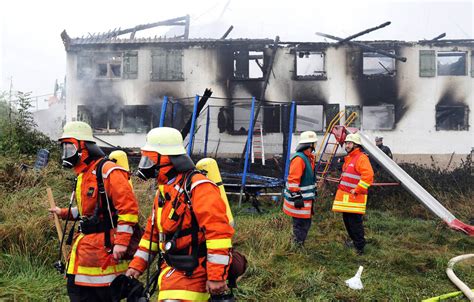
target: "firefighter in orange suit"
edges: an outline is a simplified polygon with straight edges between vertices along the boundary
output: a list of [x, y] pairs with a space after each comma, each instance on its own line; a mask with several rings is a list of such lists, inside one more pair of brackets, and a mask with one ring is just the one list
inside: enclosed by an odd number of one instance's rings
[[283, 212], [293, 218], [293, 231], [295, 244], [302, 246], [304, 243], [311, 225], [311, 217], [313, 213], [313, 203], [316, 197], [315, 174], [315, 158], [314, 153], [317, 141], [317, 136], [315, 132], [311, 131], [304, 131], [300, 136], [296, 149], [296, 153], [292, 156], [290, 166], [289, 173], [284, 191]]
[[[75, 121], [65, 124], [63, 135], [59, 140], [62, 148], [62, 160], [64, 168], [73, 168], [77, 176], [75, 190], [75, 195], [77, 206], [70, 209], [53, 208], [49, 210], [64, 218], [79, 220], [79, 232], [74, 239], [67, 267], [67, 290], [71, 301], [111, 301], [110, 283], [120, 274], [127, 270], [129, 262], [122, 259], [128, 247], [133, 231], [133, 227], [138, 221], [138, 204], [129, 182], [129, 172], [111, 161], [103, 161], [104, 154], [94, 141], [91, 127], [83, 122]], [[105, 188], [105, 194], [99, 194], [97, 174], [102, 173], [103, 184]], [[102, 171], [97, 171], [98, 165], [102, 165]], [[106, 202], [100, 196], [106, 196]]]
[[341, 177], [333, 204], [332, 210], [335, 212], [343, 212], [343, 220], [347, 231], [352, 241], [346, 241], [346, 245], [351, 246], [353, 245], [359, 255], [363, 254], [365, 243], [363, 221], [363, 215], [366, 211], [366, 207], [368, 190], [373, 181], [373, 177], [374, 173], [368, 157], [361, 149], [361, 139], [359, 133], [348, 134], [345, 140], [345, 149], [348, 154], [344, 159], [344, 163]]
[[146, 145], [142, 149], [142, 156], [139, 166], [138, 175], [144, 179], [154, 178], [162, 188], [156, 192], [152, 214], [148, 221], [144, 234], [126, 275], [136, 278], [145, 271], [152, 258], [160, 251], [165, 261], [161, 265], [161, 272], [158, 279], [159, 289], [158, 300], [171, 301], [179, 300], [196, 301], [207, 301], [211, 295], [219, 295], [227, 290], [226, 278], [232, 258], [231, 252], [233, 231], [226, 214], [226, 206], [220, 195], [219, 188], [202, 174], [196, 171], [194, 164], [184, 149], [181, 133], [174, 128], [163, 127], [153, 129], [148, 133]]

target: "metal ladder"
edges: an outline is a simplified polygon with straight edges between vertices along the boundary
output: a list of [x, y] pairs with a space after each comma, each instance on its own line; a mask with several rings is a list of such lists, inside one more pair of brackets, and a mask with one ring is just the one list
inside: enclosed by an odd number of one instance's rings
[[[316, 155], [317, 163], [315, 171], [316, 177], [317, 186], [320, 187], [329, 173], [332, 162], [335, 155], [340, 145], [336, 138], [336, 132], [340, 126], [338, 125], [340, 120], [346, 115], [345, 110], [342, 110], [333, 118], [328, 126], [322, 141], [323, 142], [320, 146]], [[345, 120], [343, 127], [348, 127], [357, 117], [357, 112], [352, 112]]]
[[251, 154], [251, 164], [255, 163], [255, 160], [261, 159], [263, 167], [264, 165], [265, 167], [265, 153], [264, 148], [263, 131], [261, 123], [257, 122], [256, 123], [254, 129], [253, 135], [253, 139], [251, 149], [252, 153]]

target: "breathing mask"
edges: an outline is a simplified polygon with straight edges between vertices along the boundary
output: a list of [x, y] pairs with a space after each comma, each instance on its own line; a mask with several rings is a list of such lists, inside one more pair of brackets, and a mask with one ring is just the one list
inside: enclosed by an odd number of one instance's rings
[[62, 165], [64, 168], [68, 168], [70, 169], [74, 167], [79, 161], [80, 160], [81, 154], [77, 148], [74, 143], [68, 142], [63, 142], [62, 144], [61, 142], [62, 154]]
[[[164, 165], [155, 164], [155, 163], [150, 157], [146, 156], [142, 156], [139, 163], [138, 167], [138, 171], [136, 173], [137, 176], [143, 180], [147, 180], [153, 178], [157, 178], [158, 176], [159, 170], [160, 168], [172, 165], [173, 164], [169, 163]], [[160, 162], [161, 156], [162, 155], [158, 155], [158, 163]]]

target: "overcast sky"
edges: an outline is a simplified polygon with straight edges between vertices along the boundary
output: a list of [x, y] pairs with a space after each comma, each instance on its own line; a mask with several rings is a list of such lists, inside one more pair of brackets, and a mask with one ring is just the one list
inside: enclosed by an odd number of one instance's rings
[[[39, 1], [14, 0], [16, 1], [3, 1], [0, 13], [0, 91], [7, 91], [13, 78], [13, 90], [32, 91], [33, 96], [52, 93], [55, 79], [62, 81], [65, 75], [65, 51], [59, 35], [64, 28], [71, 37], [83, 36], [90, 32], [102, 32], [119, 27], [125, 28], [189, 14], [191, 18], [190, 37], [220, 37], [231, 24], [235, 28], [228, 38], [273, 38], [279, 34], [281, 41], [322, 41], [314, 33], [318, 31], [340, 36], [346, 36], [387, 21], [393, 22], [390, 26], [364, 36], [364, 40], [388, 39], [413, 41], [432, 38], [444, 32], [448, 35], [445, 39], [473, 39], [473, 1], [370, 1], [366, 0], [340, 1], [320, 1], [310, 0], [288, 1], [223, 0], [149, 1], [142, 0], [126, 1], [92, 0], [72, 1], [47, 0]], [[153, 36], [158, 33], [150, 32]]]

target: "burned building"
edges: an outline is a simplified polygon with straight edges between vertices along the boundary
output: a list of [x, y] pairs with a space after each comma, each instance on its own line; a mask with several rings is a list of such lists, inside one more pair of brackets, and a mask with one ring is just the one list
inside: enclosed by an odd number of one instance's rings
[[[397, 155], [469, 154], [474, 143], [471, 109], [473, 105], [474, 69], [474, 40], [438, 40], [413, 42], [397, 41], [363, 41], [364, 44], [393, 55], [389, 57], [351, 44], [306, 42], [288, 42], [270, 39], [193, 39], [188, 37], [190, 23], [180, 18], [175, 24], [186, 26], [182, 37], [166, 38], [162, 37], [144, 38], [135, 37], [136, 31], [157, 25], [143, 25], [127, 30], [120, 30], [73, 39], [63, 32], [62, 37], [67, 53], [67, 120], [83, 120], [91, 124], [98, 139], [104, 143], [126, 147], [139, 147], [144, 144], [147, 131], [157, 126], [164, 96], [170, 97], [172, 107], [167, 112], [165, 125], [180, 128], [190, 116], [194, 96], [203, 92], [205, 88], [212, 88], [214, 98], [209, 100], [207, 109], [210, 113], [210, 130], [209, 150], [215, 150], [225, 141], [226, 153], [240, 155], [247, 137], [250, 97], [255, 96], [264, 106], [257, 122], [262, 127], [267, 153], [281, 153], [284, 132], [288, 129], [289, 101], [297, 102], [295, 135], [304, 130], [315, 130], [322, 134], [334, 115], [341, 110], [359, 113], [353, 125], [372, 136], [384, 136], [386, 142]], [[198, 119], [195, 152], [201, 151], [205, 118]], [[405, 62], [395, 58], [406, 58]]]

